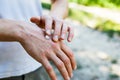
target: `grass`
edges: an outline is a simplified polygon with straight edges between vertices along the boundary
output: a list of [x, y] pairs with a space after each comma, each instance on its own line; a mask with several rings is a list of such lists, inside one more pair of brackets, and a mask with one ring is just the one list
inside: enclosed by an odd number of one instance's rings
[[88, 19], [90, 19], [94, 16], [92, 15], [82, 11], [78, 11], [77, 9], [69, 9], [69, 16], [68, 17], [74, 20], [76, 20], [84, 24], [87, 24], [84, 22]]
[[120, 9], [120, 4], [119, 6], [120, 2], [119, 0], [68, 0], [71, 2], [75, 2], [75, 3], [84, 5], [89, 6], [96, 6], [110, 8], [115, 9], [115, 8], [119, 9], [118, 8]]

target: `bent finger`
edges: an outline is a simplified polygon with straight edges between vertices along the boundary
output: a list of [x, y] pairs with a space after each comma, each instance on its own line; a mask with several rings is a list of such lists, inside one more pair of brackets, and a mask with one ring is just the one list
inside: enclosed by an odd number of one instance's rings
[[36, 24], [39, 25], [40, 23], [40, 17], [31, 17], [30, 20], [31, 22]]
[[54, 28], [54, 32], [53, 39], [56, 43], [59, 39], [62, 26], [62, 22], [57, 20], [54, 20], [55, 27]]
[[74, 36], [74, 28], [70, 27], [68, 29], [68, 41], [71, 42]]
[[61, 32], [61, 39], [64, 40], [66, 35], [67, 35], [68, 28], [66, 24], [63, 24]]
[[39, 27], [45, 29], [45, 20], [41, 18], [43, 17], [41, 16], [39, 17], [34, 17], [30, 18], [30, 20], [33, 24], [34, 23]]
[[45, 19], [45, 30], [47, 31], [45, 31], [47, 35], [51, 35], [52, 28], [53, 24], [53, 19], [50, 17], [44, 17]]

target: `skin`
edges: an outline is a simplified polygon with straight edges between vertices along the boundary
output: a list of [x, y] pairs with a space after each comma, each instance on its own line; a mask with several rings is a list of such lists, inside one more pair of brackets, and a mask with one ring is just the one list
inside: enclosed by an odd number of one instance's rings
[[[51, 79], [52, 80], [57, 80], [56, 74], [55, 73], [50, 63], [49, 64], [49, 60], [54, 62], [64, 79], [65, 80], [70, 80], [73, 74], [72, 73], [75, 68], [76, 70], [76, 64], [75, 59], [73, 53], [61, 40], [65, 39], [65, 35], [63, 39], [62, 34], [66, 35], [68, 31], [68, 41], [71, 41], [73, 36], [73, 33], [72, 28], [71, 28], [65, 23], [63, 19], [67, 14], [67, 0], [52, 0], [52, 6], [51, 11], [49, 17], [48, 15], [44, 15], [39, 18], [37, 17], [32, 17], [31, 20], [34, 23], [38, 25], [36, 25], [20, 21], [16, 21], [4, 19], [0, 19], [0, 41], [15, 41], [19, 42], [28, 53], [32, 57], [43, 65], [49, 75]], [[45, 36], [48, 35], [50, 39], [45, 39]], [[54, 32], [52, 33], [51, 34], [51, 29], [54, 29]], [[58, 36], [57, 39], [55, 38], [56, 34]], [[60, 12], [57, 11], [59, 10]], [[49, 33], [50, 31], [50, 35]], [[66, 13], [63, 13], [64, 12]], [[53, 42], [54, 41], [56, 42]]]
[[43, 15], [39, 17], [33, 17], [29, 20], [32, 20], [30, 21], [36, 24], [40, 27], [45, 29], [45, 31], [46, 35], [50, 36], [51, 34], [52, 29], [54, 30], [53, 37], [52, 36], [53, 41], [58, 42], [56, 41], [63, 40], [66, 38], [67, 31], [68, 33], [67, 39], [70, 43], [72, 40], [74, 35], [73, 28], [69, 25], [68, 24], [68, 23], [64, 21], [64, 18], [67, 16], [68, 12], [68, 1], [66, 0], [51, 0], [52, 6], [51, 4], [51, 9], [49, 15]]
[[[62, 75], [64, 79], [65, 80], [69, 80], [72, 75], [72, 69], [76, 69], [76, 65], [75, 60], [73, 53], [62, 41], [54, 42], [50, 39], [49, 40], [45, 39], [44, 30], [35, 25], [28, 23], [19, 21], [15, 21], [11, 20], [0, 19], [0, 41], [7, 41], [11, 42], [12, 41], [16, 41], [20, 43], [28, 53], [31, 56], [36, 60], [42, 64], [48, 73], [51, 79], [52, 80], [57, 80], [56, 76], [52, 67], [50, 63], [49, 64], [49, 60], [53, 61]], [[51, 35], [50, 37], [52, 37]]]

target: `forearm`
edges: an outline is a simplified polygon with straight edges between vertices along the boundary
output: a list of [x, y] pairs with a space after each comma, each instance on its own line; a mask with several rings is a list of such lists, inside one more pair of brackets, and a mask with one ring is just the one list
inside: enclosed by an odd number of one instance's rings
[[20, 35], [20, 31], [21, 29], [20, 28], [22, 27], [19, 27], [16, 21], [9, 20], [1, 19], [0, 20], [0, 41], [16, 41], [20, 40], [19, 35]]
[[66, 0], [52, 0], [52, 4], [50, 14], [51, 15], [55, 17], [63, 19], [64, 18], [68, 15], [68, 1]]

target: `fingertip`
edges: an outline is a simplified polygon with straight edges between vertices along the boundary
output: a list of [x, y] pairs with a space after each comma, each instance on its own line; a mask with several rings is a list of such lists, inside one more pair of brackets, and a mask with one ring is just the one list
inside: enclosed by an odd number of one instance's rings
[[45, 37], [48, 41], [50, 38], [47, 34]]
[[74, 69], [75, 71], [77, 68], [77, 66], [75, 66]]
[[30, 21], [34, 23], [39, 22], [39, 19], [37, 17], [33, 17], [29, 19], [31, 20]]
[[34, 22], [35, 20], [34, 16], [33, 18], [32, 16], [30, 19], [31, 22]]
[[71, 42], [73, 39], [73, 34], [69, 34], [68, 37], [68, 42]]
[[71, 75], [71, 79], [73, 76], [73, 72]]
[[58, 40], [58, 36], [56, 34], [53, 38], [53, 39], [56, 43]]

